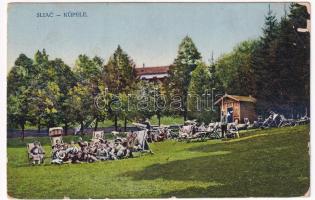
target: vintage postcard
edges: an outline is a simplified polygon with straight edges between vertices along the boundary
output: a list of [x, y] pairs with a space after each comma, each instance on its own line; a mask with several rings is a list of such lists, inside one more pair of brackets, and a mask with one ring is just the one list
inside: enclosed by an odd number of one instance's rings
[[30, 199], [49, 199], [162, 198], [265, 197], [295, 197], [310, 196], [310, 35], [311, 3], [285, 2], [162, 2], [9, 2], [7, 6], [7, 108], [7, 198]]

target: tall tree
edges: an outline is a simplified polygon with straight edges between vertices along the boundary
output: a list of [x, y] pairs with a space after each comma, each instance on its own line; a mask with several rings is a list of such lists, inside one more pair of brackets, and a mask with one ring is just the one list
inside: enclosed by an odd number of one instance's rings
[[16, 59], [15, 64], [8, 74], [7, 81], [8, 88], [7, 93], [7, 109], [8, 123], [9, 127], [14, 127], [19, 126], [21, 129], [21, 137], [24, 141], [24, 132], [26, 123], [29, 119], [30, 115], [29, 109], [30, 101], [29, 103], [30, 83], [32, 79], [31, 73], [33, 62], [32, 60], [23, 54], [20, 54], [18, 58]]
[[[47, 122], [52, 120], [44, 120], [43, 118], [45, 114], [45, 108], [43, 100], [43, 95], [47, 92], [44, 90], [48, 89], [48, 82], [56, 82], [56, 72], [53, 66], [49, 62], [48, 56], [44, 48], [42, 51], [38, 50], [34, 56], [34, 61], [33, 68], [30, 75], [32, 79], [30, 83], [30, 88], [31, 92], [29, 98], [30, 98], [31, 112], [31, 119], [32, 124], [37, 125], [39, 132], [41, 129], [41, 125], [45, 125], [48, 126]], [[49, 97], [46, 98], [49, 99]]]
[[90, 89], [92, 89], [87, 85], [83, 85], [85, 84], [78, 83], [78, 84], [69, 90], [68, 94], [69, 98], [65, 101], [66, 105], [69, 106], [70, 112], [67, 114], [73, 119], [77, 122], [79, 122], [81, 128], [80, 130], [82, 135], [84, 133], [84, 129], [89, 126], [94, 119], [92, 115], [91, 114], [91, 108], [93, 108], [94, 104], [94, 100], [92, 96], [89, 94], [91, 93]]
[[30, 94], [29, 99], [31, 99], [31, 103], [30, 108], [32, 114], [30, 115], [35, 119], [41, 119], [38, 123], [42, 123], [46, 125], [48, 129], [49, 128], [58, 125], [58, 104], [60, 96], [60, 90], [58, 85], [56, 82], [48, 81], [46, 87], [44, 88], [39, 88], [33, 89], [31, 93]]
[[253, 95], [255, 92], [255, 84], [253, 68], [253, 52], [256, 50], [257, 42], [253, 40], [248, 40], [242, 42], [235, 47], [232, 52], [223, 55], [217, 60], [216, 65], [216, 75], [218, 79], [219, 84], [215, 86], [219, 88], [221, 87], [218, 85], [222, 83], [223, 91], [229, 94], [240, 95]]
[[[107, 63], [103, 68], [102, 75], [103, 84], [108, 88], [109, 92], [113, 97], [117, 97], [120, 95], [125, 95], [129, 92], [134, 88], [136, 82], [135, 71], [135, 65], [131, 58], [122, 49], [119, 45]], [[109, 109], [108, 112], [110, 118], [114, 120], [115, 124], [115, 128], [117, 129], [117, 121], [119, 118], [119, 112]], [[115, 99], [112, 103], [118, 102]]]
[[170, 76], [168, 81], [169, 85], [168, 86], [172, 94], [175, 94], [181, 96], [182, 112], [185, 121], [187, 117], [187, 102], [188, 88], [190, 83], [192, 71], [196, 68], [197, 64], [201, 61], [201, 56], [192, 40], [189, 36], [186, 36], [181, 42], [179, 46], [177, 57], [175, 59], [173, 64], [170, 68]]
[[254, 60], [254, 71], [256, 86], [255, 95], [258, 99], [257, 105], [258, 111], [262, 113], [271, 108], [272, 104], [277, 101], [278, 101], [277, 97], [273, 95], [276, 91], [272, 85], [277, 84], [279, 71], [278, 67], [276, 67], [275, 59], [276, 57], [275, 50], [278, 44], [276, 40], [279, 32], [279, 25], [277, 20], [275, 16], [271, 10], [269, 4], [268, 12], [265, 18], [264, 26], [262, 30], [263, 34], [258, 43], [258, 47], [254, 53], [253, 62]]
[[298, 88], [304, 92], [299, 96], [300, 105], [304, 108], [297, 108], [297, 112], [304, 113], [309, 115], [310, 105], [310, 32], [301, 33], [303, 32], [298, 32], [297, 28], [306, 28], [307, 24], [307, 20], [309, 20], [310, 16], [305, 6], [302, 6], [296, 3], [292, 3], [290, 7], [290, 13], [289, 17], [291, 24], [293, 24], [294, 37], [297, 44], [295, 50], [296, 54], [296, 64], [295, 62], [296, 69], [300, 72], [298, 73], [301, 86], [302, 87]]
[[69, 114], [71, 110], [70, 109], [70, 105], [68, 105], [68, 101], [69, 97], [68, 93], [71, 88], [74, 87], [77, 82], [77, 80], [73, 72], [69, 66], [64, 63], [61, 59], [56, 59], [52, 61], [51, 60], [51, 65], [55, 67], [56, 73], [56, 82], [58, 85], [60, 91], [59, 94], [60, 95], [57, 103], [58, 119], [58, 123], [63, 124], [64, 126], [65, 134], [67, 135], [70, 124], [74, 123], [74, 121], [70, 116]]
[[191, 80], [189, 87], [188, 100], [188, 114], [189, 118], [193, 119], [197, 119], [200, 122], [204, 122], [208, 123], [212, 120], [214, 120], [214, 114], [212, 110], [211, 109], [211, 88], [212, 90], [211, 75], [209, 69], [204, 63], [199, 63], [196, 68], [192, 73]]
[[142, 121], [147, 118], [151, 118], [152, 116], [156, 114], [155, 105], [156, 107], [154, 96], [155, 98], [156, 87], [155, 89], [154, 83], [145, 81], [144, 80], [140, 80], [135, 86], [135, 88], [131, 93], [128, 98], [129, 104], [128, 109], [129, 107], [129, 114], [131, 118], [137, 121]]
[[103, 62], [101, 58], [97, 57], [95, 57], [92, 59], [91, 59], [86, 55], [83, 54], [79, 55], [75, 63], [74, 69], [73, 70], [77, 77], [79, 82], [82, 83], [87, 84], [91, 83], [91, 84], [95, 82], [99, 79], [99, 75], [100, 75]]
[[309, 109], [309, 83], [310, 65], [309, 67], [310, 50], [309, 46], [310, 42], [309, 33], [301, 33], [297, 31], [297, 28], [306, 26], [306, 21], [308, 18], [308, 14], [305, 7], [294, 3], [290, 7], [290, 14], [282, 17], [280, 23], [276, 23], [275, 18], [271, 16], [269, 11], [265, 21], [264, 31], [258, 47], [254, 55], [254, 68], [256, 84], [256, 95], [258, 99], [258, 111], [261, 113], [265, 113], [270, 110], [274, 110], [289, 115], [290, 117], [304, 112]]
[[[78, 80], [78, 84], [85, 88], [84, 92], [89, 92], [85, 94], [90, 97], [81, 97], [89, 101], [90, 101], [96, 98], [102, 92], [101, 89], [103, 85], [101, 77], [101, 73], [102, 69], [103, 61], [101, 58], [96, 56], [92, 59], [85, 55], [79, 55], [74, 68], [74, 73]], [[99, 121], [104, 119], [104, 112], [98, 109], [93, 103], [88, 107], [83, 107], [80, 109], [85, 109], [86, 119], [78, 118], [81, 125], [81, 132], [85, 128], [89, 127], [93, 124], [96, 131]], [[77, 89], [76, 89], [70, 93], [76, 95]], [[86, 106], [83, 102], [82, 106]]]
[[117, 95], [121, 92], [128, 92], [133, 86], [135, 82], [135, 69], [134, 71], [135, 66], [134, 62], [131, 60], [127, 53], [125, 53], [119, 45], [118, 46], [114, 53], [109, 59], [109, 60], [103, 69], [103, 80], [105, 84], [108, 88], [110, 92]]
[[279, 69], [278, 85], [274, 87], [279, 91], [277, 95], [281, 101], [282, 106], [278, 105], [278, 107], [282, 107], [281, 110], [291, 116], [296, 116], [297, 114], [301, 114], [309, 110], [309, 92], [310, 68], [309, 64], [310, 56], [310, 40], [309, 33], [301, 33], [297, 31], [297, 28], [306, 26], [306, 19], [309, 17], [305, 7], [297, 4], [291, 4], [289, 16], [283, 17], [280, 23], [280, 28], [279, 35], [277, 39], [278, 43], [278, 47], [276, 50], [276, 62]]

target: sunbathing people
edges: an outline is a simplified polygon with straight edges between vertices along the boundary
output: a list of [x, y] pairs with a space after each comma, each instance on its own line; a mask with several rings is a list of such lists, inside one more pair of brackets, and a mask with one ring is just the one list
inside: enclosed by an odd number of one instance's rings
[[64, 150], [60, 147], [61, 148], [54, 148], [53, 151], [52, 155], [52, 159], [51, 163], [54, 164], [62, 164], [64, 160], [65, 156], [65, 154]]
[[102, 161], [107, 160], [108, 160], [109, 157], [108, 156], [107, 147], [106, 149], [107, 145], [103, 143], [99, 145], [101, 146], [97, 149], [96, 153], [96, 157], [97, 159]]
[[99, 161], [110, 160], [114, 160], [131, 157], [132, 156], [131, 151], [128, 146], [127, 140], [122, 139], [118, 138], [112, 143], [109, 142], [101, 138], [96, 138], [90, 141], [91, 142], [83, 141], [81, 137], [77, 143], [71, 140], [70, 144], [57, 142], [52, 148], [52, 159], [51, 163], [54, 164], [73, 163], [90, 162], [88, 163]]

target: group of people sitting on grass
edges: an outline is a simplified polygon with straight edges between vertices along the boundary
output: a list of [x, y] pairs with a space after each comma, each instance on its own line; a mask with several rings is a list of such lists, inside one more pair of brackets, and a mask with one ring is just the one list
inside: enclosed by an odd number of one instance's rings
[[54, 164], [73, 163], [88, 162], [92, 162], [108, 160], [115, 160], [125, 158], [132, 157], [132, 151], [128, 147], [128, 143], [126, 138], [118, 138], [111, 142], [100, 138], [92, 140], [88, 142], [81, 139], [83, 138], [79, 138], [79, 140], [76, 144], [73, 140], [69, 143], [62, 143], [57, 140], [55, 145], [52, 146], [52, 158], [51, 163]]

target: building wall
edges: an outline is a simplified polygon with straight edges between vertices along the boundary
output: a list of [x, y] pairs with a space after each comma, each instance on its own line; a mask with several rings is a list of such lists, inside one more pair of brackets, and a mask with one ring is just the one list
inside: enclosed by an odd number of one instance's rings
[[237, 120], [236, 119], [240, 120], [240, 104], [239, 102], [232, 99], [228, 99], [226, 97], [223, 101], [223, 108], [222, 105], [222, 101], [220, 105], [221, 107], [221, 111], [223, 111], [225, 116], [227, 113], [227, 108], [228, 108], [232, 107], [233, 109], [233, 121]]
[[167, 77], [160, 78], [156, 78], [156, 77], [148, 79], [143, 77], [144, 78], [140, 78], [141, 80], [145, 80], [149, 82], [162, 83], [164, 83], [167, 79]]
[[227, 108], [232, 107], [233, 107], [233, 121], [235, 121], [236, 119], [240, 122], [238, 123], [244, 123], [244, 118], [248, 118], [252, 124], [253, 122], [253, 121], [257, 120], [257, 116], [255, 106], [255, 104], [251, 102], [239, 102], [232, 99], [225, 98], [223, 101], [223, 108], [222, 105], [222, 101], [219, 105], [221, 108], [221, 113], [223, 110], [224, 115], [228, 114], [227, 113]]
[[241, 110], [240, 116], [241, 118], [241, 122], [242, 124], [244, 122], [244, 118], [248, 118], [250, 121], [250, 123], [253, 123], [253, 121], [257, 120], [257, 116], [255, 108], [255, 104], [250, 102], [241, 102], [240, 106]]

